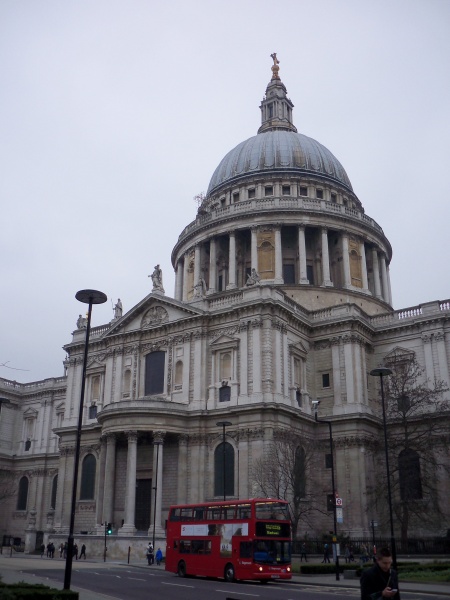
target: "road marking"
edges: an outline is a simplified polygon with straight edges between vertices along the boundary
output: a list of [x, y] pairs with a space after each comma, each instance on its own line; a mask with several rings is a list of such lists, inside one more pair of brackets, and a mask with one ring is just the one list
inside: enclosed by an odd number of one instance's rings
[[138, 578], [129, 577], [127, 578], [131, 580], [146, 581], [146, 579]]
[[[258, 594], [252, 594], [244, 593], [240, 591], [239, 590], [239, 595], [248, 596], [256, 597], [260, 597], [260, 595]], [[228, 590], [224, 590], [217, 589], [214, 591], [218, 592], [229, 593], [231, 592]]]
[[195, 586], [187, 585], [183, 584], [179, 584], [164, 582], [164, 581], [160, 583], [166, 585], [178, 586], [176, 587], [183, 587], [190, 588], [194, 589]]

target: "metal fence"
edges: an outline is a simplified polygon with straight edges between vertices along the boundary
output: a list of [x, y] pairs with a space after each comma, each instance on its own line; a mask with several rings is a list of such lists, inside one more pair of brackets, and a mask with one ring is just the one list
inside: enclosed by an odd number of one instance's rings
[[[434, 538], [410, 538], [404, 545], [400, 540], [396, 539], [396, 548], [397, 554], [416, 555], [450, 554], [450, 537], [438, 537]], [[363, 546], [372, 556], [374, 542], [373, 538], [338, 538], [341, 554], [343, 554], [346, 545], [349, 544], [355, 557], [359, 557], [363, 552]], [[301, 545], [305, 542], [308, 554], [323, 554], [325, 543], [331, 544], [331, 539], [314, 540], [309, 539], [293, 541], [292, 548], [292, 554], [301, 554]], [[375, 537], [375, 543], [376, 547], [390, 546], [390, 538], [385, 538]]]

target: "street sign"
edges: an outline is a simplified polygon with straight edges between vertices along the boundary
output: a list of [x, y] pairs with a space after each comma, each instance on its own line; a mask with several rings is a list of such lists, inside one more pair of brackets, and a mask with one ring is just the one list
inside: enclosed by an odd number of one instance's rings
[[375, 520], [371, 520], [370, 522], [370, 526], [372, 527], [376, 527], [378, 526], [378, 522]]
[[343, 502], [342, 498], [338, 497], [336, 497], [336, 506], [342, 507], [343, 506]]
[[337, 523], [343, 523], [343, 509], [341, 508], [336, 508], [336, 517]]

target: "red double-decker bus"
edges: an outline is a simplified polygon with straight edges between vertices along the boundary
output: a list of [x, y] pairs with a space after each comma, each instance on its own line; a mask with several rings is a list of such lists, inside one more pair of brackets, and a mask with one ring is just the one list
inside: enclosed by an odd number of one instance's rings
[[177, 505], [170, 508], [167, 526], [167, 542], [165, 567], [167, 571], [176, 573], [181, 577], [188, 575], [223, 578], [228, 581], [257, 579], [264, 583], [270, 580], [291, 579], [291, 528], [288, 516], [288, 503], [282, 500], [266, 499], [250, 499], [248, 500], [204, 503], [192, 505]]

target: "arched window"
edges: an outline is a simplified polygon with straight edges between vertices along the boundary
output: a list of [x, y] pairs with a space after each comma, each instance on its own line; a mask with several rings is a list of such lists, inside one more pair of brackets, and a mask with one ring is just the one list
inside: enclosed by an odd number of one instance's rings
[[220, 379], [227, 379], [231, 378], [231, 355], [228, 351], [220, 356]]
[[17, 510], [22, 511], [27, 510], [27, 504], [28, 494], [29, 482], [27, 477], [23, 476], [19, 482], [18, 494], [17, 505]]
[[156, 351], [148, 354], [145, 358], [145, 395], [164, 394], [165, 359], [165, 351]]
[[100, 396], [100, 376], [96, 376], [92, 378], [91, 395], [91, 401], [98, 400]]
[[123, 383], [123, 397], [127, 398], [128, 397], [130, 396], [131, 386], [131, 370], [127, 369], [124, 374]]
[[53, 479], [52, 485], [51, 496], [51, 500], [50, 507], [53, 509], [57, 508], [56, 507], [57, 486], [58, 484], [58, 475], [56, 475]]
[[306, 465], [305, 452], [302, 447], [298, 447], [295, 454], [294, 477], [294, 495], [296, 499], [305, 498], [306, 494]]
[[[214, 496], [234, 496], [234, 448], [230, 443], [226, 442], [218, 445], [215, 451], [214, 458], [214, 466], [215, 470], [214, 483]], [[224, 488], [224, 472], [225, 474], [225, 491]]]
[[410, 500], [423, 499], [420, 469], [420, 459], [418, 453], [411, 449], [406, 449], [401, 451], [398, 458], [400, 493], [402, 500]]
[[84, 459], [82, 465], [81, 483], [80, 496], [80, 500], [90, 500], [94, 499], [95, 489], [96, 463], [96, 460], [93, 454], [88, 454]]
[[174, 382], [176, 386], [182, 386], [183, 380], [183, 363], [180, 359], [176, 362], [175, 369], [175, 380]]

